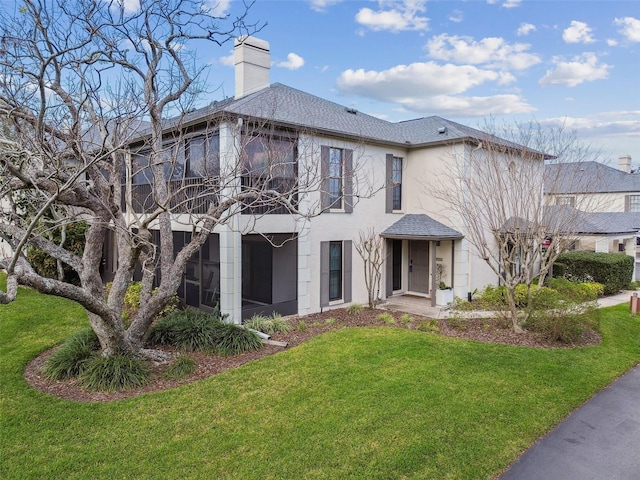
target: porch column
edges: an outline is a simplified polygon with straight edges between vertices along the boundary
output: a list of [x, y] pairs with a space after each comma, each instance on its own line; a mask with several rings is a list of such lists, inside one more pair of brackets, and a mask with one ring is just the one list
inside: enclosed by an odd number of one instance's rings
[[431, 271], [430, 291], [431, 306], [434, 307], [436, 306], [436, 296], [435, 292], [438, 287], [435, 283], [437, 277], [436, 272], [436, 260], [437, 256], [436, 251], [436, 242], [432, 240], [429, 242], [430, 260]]
[[[227, 314], [232, 322], [238, 324], [242, 323], [242, 236], [239, 228], [240, 218], [240, 205], [235, 205], [229, 210], [227, 219], [220, 233], [220, 306], [222, 315]], [[220, 167], [221, 177], [227, 179], [227, 183], [221, 194], [222, 198], [234, 196], [241, 189], [240, 179], [237, 173], [240, 160], [241, 132], [242, 122], [240, 118], [237, 123], [225, 122], [220, 125]]]

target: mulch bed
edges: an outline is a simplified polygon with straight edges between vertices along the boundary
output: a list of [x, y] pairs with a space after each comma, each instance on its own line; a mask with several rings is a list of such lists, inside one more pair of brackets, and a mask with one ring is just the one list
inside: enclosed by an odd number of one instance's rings
[[[260, 350], [227, 357], [216, 355], [207, 355], [197, 352], [188, 352], [197, 364], [191, 376], [177, 380], [168, 380], [162, 377], [167, 365], [154, 365], [152, 371], [152, 381], [143, 387], [117, 392], [97, 392], [84, 389], [75, 380], [51, 381], [45, 378], [42, 373], [43, 366], [54, 349], [44, 352], [27, 365], [24, 374], [26, 381], [34, 388], [44, 392], [67, 400], [83, 402], [103, 402], [132, 397], [145, 393], [165, 390], [206, 378], [221, 372], [282, 351], [282, 347], [265, 345]], [[273, 335], [271, 339], [287, 343], [287, 348], [292, 348], [315, 336], [329, 331], [347, 327], [387, 326], [394, 328], [418, 329], [421, 324], [432, 319], [411, 314], [412, 322], [406, 323], [401, 321], [402, 312], [387, 312], [395, 317], [395, 324], [385, 324], [377, 318], [384, 310], [372, 310], [365, 308], [357, 315], [350, 314], [344, 309], [336, 309], [290, 320], [293, 327], [289, 333]], [[531, 332], [516, 333], [506, 326], [503, 321], [485, 318], [454, 321], [443, 319], [437, 320], [441, 335], [479, 341], [529, 347], [550, 348], [563, 348], [598, 344], [602, 338], [594, 331], [585, 332], [582, 341], [579, 345], [570, 345], [546, 342]], [[299, 328], [300, 321], [304, 323], [305, 328]]]

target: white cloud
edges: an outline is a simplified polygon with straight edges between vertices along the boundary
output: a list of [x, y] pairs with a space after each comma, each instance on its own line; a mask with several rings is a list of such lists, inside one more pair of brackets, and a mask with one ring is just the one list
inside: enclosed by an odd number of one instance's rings
[[615, 18], [614, 24], [621, 27], [619, 31], [628, 41], [633, 42], [640, 42], [640, 20], [633, 17], [626, 17], [622, 18]]
[[586, 43], [584, 44], [592, 43], [595, 41], [592, 36], [592, 30], [586, 23], [578, 21], [572, 21], [569, 27], [563, 31], [563, 38], [566, 43]]
[[296, 70], [302, 67], [305, 63], [304, 59], [300, 56], [294, 53], [289, 53], [287, 56], [287, 60], [275, 64], [279, 67], [286, 68], [290, 70]]
[[503, 2], [503, 7], [506, 8], [512, 8], [519, 7], [521, 3], [521, 0], [505, 0], [504, 4]]
[[462, 11], [457, 9], [450, 14], [449, 19], [451, 21], [455, 23], [460, 23], [464, 20], [464, 15]]
[[318, 12], [326, 12], [327, 8], [331, 6], [342, 2], [344, 0], [308, 0], [311, 9]]
[[375, 11], [366, 7], [359, 10], [355, 18], [356, 22], [374, 31], [380, 31], [387, 30], [393, 32], [397, 32], [411, 30], [428, 30], [428, 18], [418, 15], [426, 11], [425, 0], [415, 0], [391, 1], [379, 0], [379, 10]]
[[233, 67], [235, 64], [233, 50], [229, 55], [220, 57], [219, 61], [222, 65], [229, 66]]
[[[116, 4], [123, 7], [125, 13], [134, 13], [140, 10], [140, 0], [116, 0]], [[102, 0], [106, 2], [109, 0]]]
[[[521, 3], [521, 0], [504, 0], [502, 4], [503, 9], [504, 8], [512, 8], [519, 7]], [[487, 0], [487, 4], [495, 4], [499, 3], [499, 0]]]
[[539, 80], [539, 84], [544, 86], [549, 85], [562, 85], [570, 87], [576, 86], [584, 82], [598, 80], [607, 78], [611, 66], [604, 64], [599, 64], [597, 56], [593, 53], [588, 52], [576, 57], [569, 61], [565, 61], [563, 57], [553, 57], [553, 63], [557, 66], [552, 70], [548, 70], [543, 78]]
[[205, 6], [209, 9], [208, 13], [216, 17], [223, 17], [227, 15], [229, 11], [231, 4], [231, 0], [205, 0]]
[[517, 95], [473, 96], [460, 95], [474, 87], [491, 82], [499, 84], [512, 80], [509, 75], [468, 65], [458, 66], [450, 64], [439, 65], [434, 62], [426, 62], [407, 65], [400, 65], [384, 71], [345, 70], [337, 80], [338, 87], [342, 93], [360, 96], [386, 102], [398, 103], [407, 110], [431, 115], [435, 111], [443, 115], [481, 116], [486, 115], [508, 114], [533, 111], [533, 108]]
[[608, 46], [613, 47], [618, 45], [618, 41], [614, 39], [607, 39], [606, 42]]
[[609, 158], [615, 161], [619, 154], [631, 154], [634, 161], [640, 160], [640, 110], [628, 110], [626, 111], [618, 111], [600, 112], [584, 117], [573, 117], [551, 118], [541, 121], [541, 123], [556, 125], [561, 125], [571, 130], [575, 130], [582, 139], [587, 141], [596, 148], [602, 148], [602, 160]]
[[508, 44], [504, 39], [497, 37], [491, 37], [476, 41], [469, 37], [463, 36], [450, 36], [446, 34], [431, 37], [426, 46], [429, 54], [432, 58], [464, 64], [483, 65], [493, 68], [501, 68], [523, 70], [541, 62], [541, 58], [537, 55], [527, 52], [531, 45], [522, 43]]
[[525, 36], [532, 32], [537, 30], [536, 26], [532, 24], [528, 23], [521, 23], [519, 27], [516, 32], [518, 36]]

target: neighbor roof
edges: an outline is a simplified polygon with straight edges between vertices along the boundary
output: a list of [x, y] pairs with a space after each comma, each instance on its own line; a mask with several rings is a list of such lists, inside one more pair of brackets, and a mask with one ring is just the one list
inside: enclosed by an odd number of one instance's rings
[[425, 214], [406, 214], [396, 222], [381, 233], [381, 237], [392, 238], [402, 238], [425, 239], [437, 240], [442, 239], [460, 239], [464, 236], [459, 232], [437, 221]]
[[600, 193], [640, 192], [640, 174], [630, 173], [593, 161], [551, 164], [545, 166], [544, 181], [545, 194]]
[[544, 213], [547, 224], [552, 224], [559, 219], [571, 218], [571, 233], [583, 235], [604, 235], [627, 234], [633, 235], [640, 232], [640, 212], [588, 212], [580, 211], [568, 205], [554, 205], [545, 207]]

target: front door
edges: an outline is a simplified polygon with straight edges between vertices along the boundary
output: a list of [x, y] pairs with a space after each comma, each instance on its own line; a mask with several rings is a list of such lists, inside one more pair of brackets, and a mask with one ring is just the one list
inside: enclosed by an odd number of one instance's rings
[[415, 292], [429, 294], [429, 243], [426, 241], [415, 241], [411, 240], [409, 246], [409, 290]]

